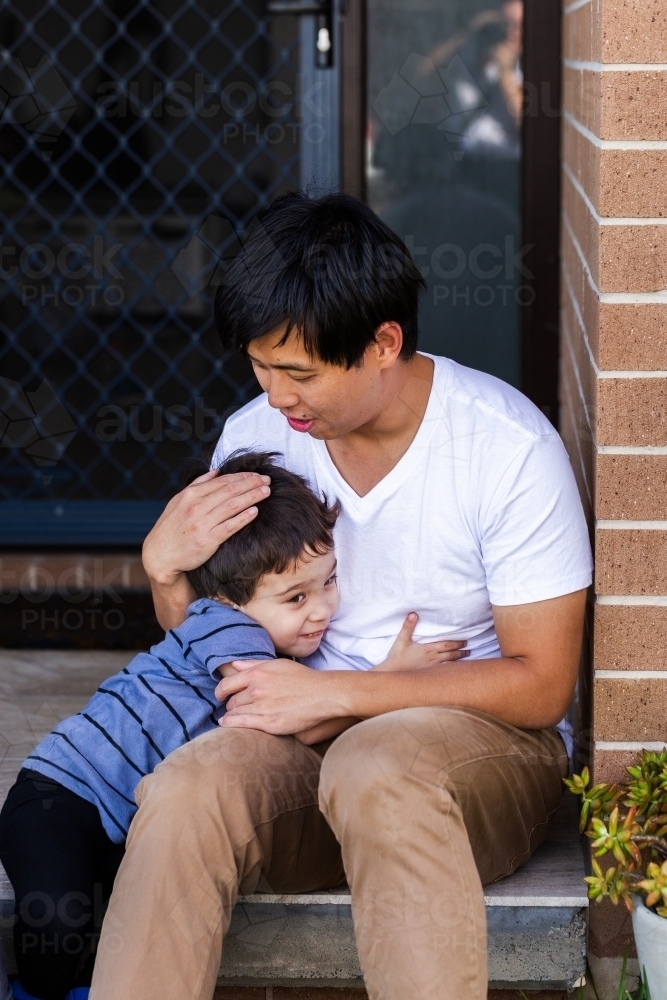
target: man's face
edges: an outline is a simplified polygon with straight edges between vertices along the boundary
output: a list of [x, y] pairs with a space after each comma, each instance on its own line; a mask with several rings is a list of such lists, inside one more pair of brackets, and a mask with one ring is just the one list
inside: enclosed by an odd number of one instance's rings
[[380, 366], [375, 363], [375, 354], [372, 344], [366, 352], [361, 365], [349, 368], [330, 364], [308, 354], [300, 337], [295, 332], [280, 346], [285, 328], [281, 328], [249, 343], [247, 352], [260, 385], [268, 394], [270, 406], [280, 410], [294, 430], [325, 440], [338, 438], [353, 431], [373, 419], [382, 409]]

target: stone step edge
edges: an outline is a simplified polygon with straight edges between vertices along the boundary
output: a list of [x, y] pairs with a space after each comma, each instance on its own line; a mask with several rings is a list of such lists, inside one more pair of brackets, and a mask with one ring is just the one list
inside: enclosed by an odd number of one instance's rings
[[[588, 907], [590, 901], [583, 890], [581, 894], [556, 896], [552, 895], [520, 895], [485, 893], [484, 898], [486, 906], [501, 907], [528, 907], [579, 908]], [[237, 903], [244, 904], [295, 905], [351, 905], [351, 893], [277, 894], [255, 893], [250, 895], [238, 897]]]
[[[486, 892], [483, 897], [486, 907], [561, 908], [579, 909], [590, 906], [586, 894], [557, 896], [553, 895], [504, 895]], [[328, 905], [351, 906], [351, 895], [347, 893], [318, 893], [284, 894], [255, 893], [250, 895], [238, 897], [237, 904], [250, 905], [284, 905], [317, 906]], [[0, 883], [0, 905], [5, 909], [14, 904], [14, 894], [9, 882]]]

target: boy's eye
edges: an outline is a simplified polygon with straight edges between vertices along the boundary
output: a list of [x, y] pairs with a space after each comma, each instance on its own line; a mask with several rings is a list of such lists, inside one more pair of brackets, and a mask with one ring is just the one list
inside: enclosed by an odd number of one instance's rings
[[324, 586], [328, 586], [336, 582], [337, 578], [337, 573], [333, 573], [326, 581]]
[[289, 599], [288, 603], [292, 603], [299, 604], [303, 602], [306, 598], [306, 595], [302, 593], [295, 595]]

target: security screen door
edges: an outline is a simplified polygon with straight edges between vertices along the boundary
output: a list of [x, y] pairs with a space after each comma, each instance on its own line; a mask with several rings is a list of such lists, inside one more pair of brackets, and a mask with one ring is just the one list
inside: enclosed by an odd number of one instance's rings
[[339, 188], [339, 12], [336, 0], [24, 0], [4, 0], [0, 6], [0, 146], [2, 154], [0, 280], [0, 537], [3, 545], [123, 545], [139, 543], [168, 498], [178, 490], [185, 463], [218, 437], [224, 418], [259, 391], [247, 363], [222, 353], [211, 319], [218, 261], [234, 254], [257, 212], [289, 188], [308, 187], [323, 191]]

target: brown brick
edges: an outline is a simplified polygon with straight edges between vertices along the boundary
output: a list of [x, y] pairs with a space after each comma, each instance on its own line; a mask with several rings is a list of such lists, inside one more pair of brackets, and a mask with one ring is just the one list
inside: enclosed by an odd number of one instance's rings
[[619, 304], [602, 304], [599, 308], [599, 343], [597, 362], [601, 369], [612, 370], [667, 370], [667, 305], [651, 304], [641, 305]]
[[667, 213], [667, 150], [616, 150], [606, 149], [600, 151], [599, 162], [600, 171], [597, 210], [602, 217], [617, 218], [663, 218]]
[[599, 282], [598, 287], [601, 292], [655, 292], [667, 288], [667, 225], [649, 225], [635, 226], [600, 226], [599, 245]]
[[667, 607], [596, 604], [594, 614], [594, 661], [596, 669], [641, 670], [664, 670], [667, 662]]
[[587, 386], [593, 376], [593, 372], [589, 348], [586, 343], [587, 338], [581, 326], [580, 319], [568, 290], [563, 281], [561, 310], [563, 351], [569, 356], [573, 357], [584, 391], [585, 396], [590, 401], [595, 391]]
[[597, 594], [618, 595], [641, 595], [660, 596], [667, 595], [667, 531], [640, 529], [604, 529], [598, 528], [596, 532], [596, 554], [595, 589]]
[[571, 182], [568, 176], [563, 172], [562, 177], [562, 208], [564, 219], [577, 242], [585, 260], [596, 288], [600, 290], [599, 252], [600, 228], [591, 215], [584, 201]]
[[[0, 570], [2, 574], [2, 586], [4, 590], [19, 589], [26, 592], [31, 589], [44, 590], [47, 580], [55, 587], [60, 587], [65, 591], [72, 591], [107, 586], [116, 590], [146, 591], [150, 589], [149, 582], [142, 565], [141, 556], [135, 553], [39, 553], [6, 552], [0, 554]], [[34, 578], [35, 588], [30, 586]]]
[[667, 679], [604, 679], [596, 678], [594, 682], [594, 704], [593, 727], [596, 741], [653, 741], [664, 740], [667, 714]]
[[636, 764], [637, 759], [637, 751], [600, 750], [595, 749], [593, 757], [592, 780], [596, 783], [614, 783], [628, 778], [626, 767]]
[[581, 407], [576, 423], [583, 435], [588, 421], [599, 446], [663, 446], [667, 444], [667, 378], [598, 378], [595, 374], [572, 303], [564, 297], [561, 315], [561, 352], [562, 374], [572, 385], [572, 402]]
[[564, 275], [561, 285], [561, 296], [564, 303], [568, 303], [572, 295], [576, 300], [587, 335], [590, 347], [596, 361], [600, 366], [598, 337], [601, 320], [601, 310], [600, 301], [587, 276], [580, 258], [570, 235], [563, 225], [561, 237], [561, 265]]
[[[624, 519], [635, 520], [667, 520], [667, 455], [622, 455], [598, 454], [596, 460], [595, 486], [596, 506], [596, 516], [601, 519], [616, 520]], [[664, 653], [667, 661], [667, 645]]]
[[599, 368], [603, 370], [667, 370], [667, 305], [651, 304], [644, 305], [614, 304], [601, 304], [584, 271], [583, 266], [567, 231], [563, 227], [561, 247], [563, 266], [579, 305], [587, 332], [590, 346]]
[[571, 401], [575, 408], [576, 416], [575, 425], [579, 439], [586, 442], [592, 446], [597, 426], [597, 381], [592, 375], [592, 367], [586, 358], [581, 365], [577, 367], [577, 352], [575, 343], [574, 349], [575, 359], [572, 359], [566, 338], [569, 338], [570, 332], [567, 317], [563, 316], [561, 335], [562, 339], [561, 350], [561, 374], [567, 386]]
[[599, 214], [600, 184], [600, 170], [601, 150], [578, 132], [571, 123], [564, 119], [562, 130], [562, 158], [583, 188]]
[[[601, 13], [601, 36], [600, 61], [607, 63], [667, 63], [667, 20], [665, 16], [663, 0], [600, 0], [599, 8]], [[595, 18], [597, 3], [593, 3], [592, 17]]]
[[570, 114], [601, 139], [614, 140], [659, 140], [666, 138], [667, 106], [667, 72], [658, 70], [642, 71], [597, 72], [563, 67], [563, 106]]
[[601, 28], [599, 16], [592, 2], [564, 15], [563, 20], [563, 57], [569, 59], [585, 61], [598, 61], [600, 56]]
[[563, 178], [563, 209], [586, 260], [596, 287], [603, 292], [652, 292], [662, 290], [667, 287], [667, 225], [641, 225], [599, 226], [591, 214], [583, 198], [564, 173]]
[[598, 149], [565, 119], [563, 127], [563, 157], [590, 199], [598, 214], [607, 218], [661, 218], [667, 214], [667, 150], [620, 150]]
[[646, 379], [642, 378], [599, 379], [596, 392], [597, 444], [602, 445], [635, 446], [667, 446], [667, 380], [660, 378]]
[[578, 422], [581, 416], [581, 406], [573, 402], [572, 387], [568, 384], [567, 376], [562, 376], [560, 382], [561, 403], [560, 414], [560, 432], [569, 456], [586, 516], [589, 521], [592, 517], [592, 498], [593, 494], [591, 474], [592, 444], [590, 434], [586, 431], [582, 434]]

